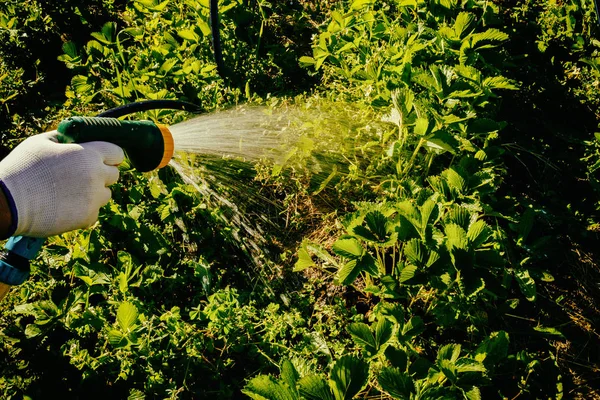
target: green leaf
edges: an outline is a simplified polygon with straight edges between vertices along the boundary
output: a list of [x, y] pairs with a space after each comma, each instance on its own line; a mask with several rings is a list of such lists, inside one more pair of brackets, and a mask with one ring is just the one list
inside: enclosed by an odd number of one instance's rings
[[114, 329], [113, 329], [108, 332], [108, 340], [110, 344], [114, 347], [123, 347], [127, 345], [127, 340], [125, 336], [121, 331]]
[[414, 133], [421, 136], [425, 136], [428, 132], [429, 126], [429, 120], [426, 118], [421, 117], [417, 119], [414, 129]]
[[282, 365], [281, 370], [281, 379], [293, 393], [297, 395], [297, 388], [296, 390], [297, 383], [300, 377], [298, 373], [293, 365], [289, 360], [285, 360]]
[[453, 362], [447, 359], [437, 360], [437, 365], [441, 371], [445, 376], [452, 384], [456, 384], [457, 376], [457, 369]]
[[71, 80], [71, 85], [76, 93], [81, 94], [87, 95], [91, 94], [94, 90], [94, 86], [89, 82], [88, 77], [80, 75], [75, 75]]
[[333, 395], [327, 383], [324, 379], [317, 375], [307, 375], [302, 378], [298, 383], [300, 395], [309, 400], [334, 400]]
[[361, 391], [368, 381], [369, 373], [369, 365], [364, 361], [353, 356], [347, 355], [340, 358], [334, 365], [331, 371], [329, 385], [333, 392], [335, 400], [350, 400]]
[[509, 38], [508, 34], [500, 31], [497, 29], [493, 28], [483, 32], [474, 34], [470, 37], [471, 41], [471, 47], [476, 48], [488, 48], [495, 47], [501, 42], [508, 40]]
[[399, 336], [399, 339], [402, 341], [409, 340], [425, 331], [425, 325], [422, 319], [418, 316], [414, 316], [403, 326]]
[[524, 269], [514, 271], [514, 275], [521, 291], [525, 296], [527, 300], [532, 302], [536, 300], [537, 294], [536, 289], [536, 285], [534, 279], [530, 276], [529, 271]]
[[404, 283], [408, 281], [414, 277], [418, 269], [419, 268], [413, 265], [406, 265], [401, 271], [399, 279], [400, 283]]
[[489, 77], [483, 80], [483, 86], [491, 90], [497, 89], [512, 90], [519, 90], [518, 84], [514, 81], [504, 77], [500, 76], [493, 77]]
[[465, 396], [467, 400], [481, 400], [481, 393], [478, 387], [473, 387], [467, 392], [465, 392]]
[[415, 394], [415, 386], [412, 378], [405, 372], [397, 368], [384, 367], [379, 374], [377, 379], [382, 389], [395, 399], [410, 399], [413, 394]]
[[477, 361], [467, 358], [462, 358], [457, 360], [455, 364], [457, 373], [466, 373], [470, 372], [487, 373], [487, 370], [483, 364]]
[[315, 59], [312, 57], [307, 56], [303, 56], [299, 58], [299, 62], [300, 66], [305, 67], [314, 66], [316, 63]]
[[439, 153], [446, 151], [452, 154], [456, 154], [456, 150], [458, 146], [458, 141], [449, 133], [443, 130], [439, 130], [430, 135], [427, 138], [426, 147], [434, 150]]
[[462, 39], [472, 31], [475, 27], [476, 23], [476, 19], [474, 15], [470, 13], [464, 12], [460, 12], [456, 18], [453, 28], [458, 39]]
[[125, 332], [129, 332], [135, 325], [137, 321], [138, 315], [138, 311], [136, 307], [132, 304], [128, 302], [122, 302], [119, 306], [117, 313], [117, 321], [121, 329]]
[[205, 37], [209, 37], [212, 33], [211, 29], [209, 25], [204, 19], [200, 18], [196, 19], [197, 25], [200, 29], [202, 33]]
[[347, 328], [354, 341], [362, 348], [372, 354], [376, 352], [378, 347], [374, 336], [370, 328], [367, 324], [361, 323], [351, 323]]
[[488, 225], [482, 220], [478, 220], [469, 226], [467, 234], [467, 238], [468, 240], [474, 248], [480, 247], [487, 240], [491, 234], [491, 231]]
[[492, 332], [489, 337], [484, 340], [479, 346], [475, 352], [475, 360], [484, 363], [489, 366], [494, 366], [508, 355], [509, 337], [505, 331]]
[[42, 334], [42, 330], [41, 329], [38, 325], [34, 324], [28, 324], [25, 329], [24, 333], [26, 337], [30, 339], [31, 338], [38, 336]]
[[423, 267], [426, 253], [427, 250], [420, 239], [413, 238], [405, 243], [403, 248], [404, 254], [408, 261], [413, 264], [419, 267]]
[[359, 237], [367, 241], [381, 243], [388, 241], [388, 233], [386, 227], [387, 219], [380, 211], [373, 211], [366, 214], [364, 219], [366, 223], [366, 227], [361, 225], [355, 227], [353, 231]]
[[448, 344], [443, 346], [438, 350], [437, 361], [448, 360], [452, 363], [455, 363], [458, 359], [460, 355], [461, 349], [461, 344]]
[[298, 252], [298, 259], [294, 266], [293, 271], [298, 272], [308, 268], [316, 265], [313, 260], [307, 249], [306, 242], [304, 240]]
[[377, 351], [379, 351], [383, 345], [385, 345], [389, 341], [392, 336], [393, 332], [393, 325], [388, 319], [384, 318], [380, 318], [377, 323], [375, 329], [375, 340]]
[[372, 4], [373, 4], [374, 0], [354, 0], [352, 3], [350, 8], [353, 10], [357, 11], [362, 9]]
[[396, 368], [400, 371], [406, 371], [408, 364], [408, 356], [404, 350], [400, 349], [390, 346], [388, 346], [385, 351], [385, 356], [392, 366]]
[[354, 260], [358, 259], [362, 257], [365, 251], [360, 243], [357, 239], [349, 237], [342, 237], [335, 242], [332, 247], [332, 250], [338, 255]]
[[69, 42], [65, 42], [62, 46], [62, 49], [64, 53], [72, 58], [74, 58], [78, 57], [77, 47], [75, 43], [71, 41], [67, 41]]
[[439, 209], [437, 203], [431, 199], [427, 199], [420, 208], [421, 220], [421, 227], [420, 232], [423, 239], [426, 240], [425, 235], [426, 230], [428, 225], [433, 224], [437, 219], [439, 215]]
[[565, 337], [560, 331], [555, 328], [551, 327], [536, 326], [533, 329], [538, 332], [551, 336], [559, 337], [560, 338], [564, 339]]
[[450, 188], [455, 190], [459, 193], [463, 193], [467, 187], [466, 181], [455, 169], [449, 168], [443, 172], [443, 176], [447, 181]]
[[265, 375], [259, 375], [249, 381], [242, 391], [245, 394], [251, 398], [257, 400], [296, 400], [296, 398], [290, 390], [290, 389], [276, 381], [272, 377]]
[[159, 69], [159, 72], [165, 74], [169, 73], [177, 63], [179, 60], [176, 58], [168, 58], [168, 59], [164, 61], [164, 62]]
[[197, 44], [200, 38], [199, 37], [193, 30], [189, 29], [184, 29], [177, 32], [178, 36], [186, 40]]
[[453, 223], [448, 223], [444, 228], [446, 236], [447, 246], [451, 251], [454, 249], [461, 249], [466, 250], [468, 247], [468, 243], [467, 234], [463, 228]]

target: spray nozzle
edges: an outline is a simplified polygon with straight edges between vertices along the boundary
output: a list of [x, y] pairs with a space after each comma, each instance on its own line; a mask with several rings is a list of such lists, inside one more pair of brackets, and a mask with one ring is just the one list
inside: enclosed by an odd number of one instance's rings
[[172, 135], [166, 126], [156, 124], [151, 121], [135, 121], [121, 120], [114, 118], [84, 117], [71, 117], [62, 121], [57, 128], [59, 143], [81, 143], [95, 141], [103, 141], [115, 144], [123, 148], [132, 166], [141, 172], [146, 172], [166, 166], [172, 157], [174, 148]]

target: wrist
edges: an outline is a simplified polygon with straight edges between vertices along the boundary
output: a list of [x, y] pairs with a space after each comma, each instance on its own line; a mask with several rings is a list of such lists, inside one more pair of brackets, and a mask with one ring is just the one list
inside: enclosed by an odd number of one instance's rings
[[15, 206], [9, 193], [7, 193], [6, 187], [2, 181], [0, 181], [0, 239], [4, 239], [10, 237], [14, 233], [16, 220], [13, 216], [13, 210], [15, 210]]

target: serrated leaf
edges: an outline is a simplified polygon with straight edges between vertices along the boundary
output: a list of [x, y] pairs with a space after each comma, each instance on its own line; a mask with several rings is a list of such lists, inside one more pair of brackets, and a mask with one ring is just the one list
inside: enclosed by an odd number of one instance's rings
[[352, 260], [345, 264], [338, 272], [337, 278], [340, 283], [344, 285], [351, 285], [361, 272], [367, 272], [373, 276], [378, 276], [379, 274], [377, 270], [376, 262], [372, 255], [367, 253], [357, 260]]
[[478, 220], [473, 223], [469, 227], [467, 234], [467, 238], [473, 247], [476, 248], [482, 245], [490, 237], [491, 233], [489, 226], [482, 220]]
[[456, 154], [456, 149], [458, 146], [458, 142], [450, 133], [440, 130], [427, 137], [426, 147], [433, 149], [437, 152], [440, 153], [444, 151], [450, 152], [452, 154]]
[[28, 324], [26, 327], [24, 332], [26, 337], [30, 339], [31, 338], [38, 336], [42, 334], [42, 331], [38, 325], [34, 324]]
[[407, 340], [412, 338], [422, 333], [425, 329], [425, 325], [422, 319], [418, 316], [414, 316], [403, 326], [400, 332], [399, 339], [403, 340]]
[[477, 372], [482, 373], [486, 373], [487, 371], [486, 367], [481, 363], [475, 360], [467, 358], [458, 359], [455, 364], [457, 373]]
[[138, 311], [136, 307], [132, 304], [128, 302], [122, 302], [119, 306], [117, 313], [117, 321], [121, 329], [125, 332], [129, 332], [133, 328], [137, 321], [138, 315]]
[[413, 238], [404, 244], [403, 250], [405, 256], [410, 263], [420, 267], [424, 266], [424, 259], [427, 251], [425, 247], [420, 239]]
[[350, 400], [361, 391], [368, 381], [369, 373], [369, 365], [364, 361], [353, 356], [347, 355], [340, 358], [334, 365], [331, 371], [329, 384], [334, 396], [335, 400]]
[[204, 19], [200, 18], [199, 17], [196, 21], [197, 26], [200, 28], [202, 34], [206, 37], [210, 36], [212, 32], [210, 26]]
[[316, 265], [313, 260], [307, 249], [306, 243], [304, 240], [298, 252], [298, 259], [294, 265], [293, 271], [298, 272]]
[[94, 91], [94, 86], [89, 82], [88, 77], [80, 75], [75, 75], [71, 80], [71, 85], [76, 93], [81, 94], [90, 94]]
[[[460, 277], [459, 286], [461, 290], [466, 297], [470, 297], [474, 296], [482, 291], [485, 287], [485, 280], [481, 276], [477, 275], [476, 271], [472, 269], [463, 267], [463, 270]], [[460, 264], [458, 261], [456, 264]], [[466, 262], [463, 264], [467, 264]]]
[[547, 335], [559, 337], [564, 339], [565, 338], [563, 334], [558, 330], [556, 328], [550, 327], [537, 326], [533, 328], [536, 331]]
[[434, 223], [437, 219], [439, 215], [439, 209], [436, 202], [428, 198], [419, 209], [421, 217], [421, 227], [420, 232], [423, 239], [425, 239], [425, 233], [427, 226]]
[[519, 88], [515, 81], [509, 79], [501, 76], [497, 76], [493, 77], [489, 77], [483, 80], [483, 86], [491, 90], [495, 89], [514, 90], [518, 90]]
[[108, 332], [108, 340], [110, 344], [114, 347], [123, 347], [127, 345], [127, 340], [126, 338], [121, 331], [114, 329], [113, 329]]
[[429, 120], [426, 118], [421, 117], [417, 119], [414, 129], [414, 133], [421, 136], [425, 136], [427, 134], [429, 127]]
[[393, 325], [388, 319], [384, 318], [380, 318], [377, 323], [375, 329], [375, 340], [377, 351], [379, 351], [383, 345], [385, 345], [389, 341], [392, 336], [393, 332]]
[[508, 40], [509, 39], [509, 35], [497, 29], [493, 28], [483, 32], [474, 34], [470, 37], [471, 41], [471, 47], [476, 48], [488, 48], [497, 46], [501, 42]]
[[457, 370], [455, 364], [450, 360], [447, 359], [437, 360], [437, 365], [442, 373], [445, 375], [448, 380], [454, 384], [456, 383], [457, 377]]
[[476, 22], [476, 18], [473, 14], [465, 12], [460, 12], [456, 18], [453, 28], [456, 36], [459, 40], [463, 38], [472, 31]]
[[367, 324], [361, 323], [352, 323], [348, 325], [347, 329], [353, 339], [358, 345], [372, 354], [376, 352], [377, 346], [375, 338], [370, 328]]
[[332, 247], [332, 250], [338, 255], [354, 260], [358, 259], [362, 257], [365, 251], [361, 244], [358, 240], [354, 238], [342, 237], [335, 242]]
[[282, 364], [281, 369], [281, 379], [294, 394], [297, 394], [297, 388], [296, 390], [297, 383], [300, 377], [297, 371], [293, 365], [289, 360], [285, 360]]
[[462, 249], [464, 250], [468, 248], [468, 243], [467, 234], [463, 228], [458, 225], [453, 223], [448, 223], [444, 228], [446, 236], [447, 246], [451, 251], [454, 249]]
[[337, 275], [337, 281], [341, 284], [345, 285], [349, 285], [353, 283], [362, 271], [358, 264], [358, 260], [351, 260], [340, 268]]
[[450, 188], [455, 190], [459, 193], [463, 193], [467, 187], [465, 179], [454, 169], [451, 168], [444, 171], [443, 175], [447, 182]]
[[186, 40], [194, 43], [198, 43], [199, 39], [200, 39], [198, 34], [196, 34], [193, 30], [189, 29], [184, 29], [177, 32], [178, 36]]
[[67, 41], [69, 42], [65, 42], [62, 46], [62, 49], [65, 54], [72, 58], [74, 58], [78, 57], [77, 47], [75, 43], [71, 41]]
[[447, 224], [451, 222], [456, 224], [465, 229], [468, 227], [471, 216], [469, 211], [465, 207], [454, 204], [450, 210], [449, 210], [447, 215], [445, 219]]
[[300, 395], [309, 400], [333, 400], [334, 398], [332, 393], [327, 383], [324, 379], [317, 375], [307, 375], [300, 379], [298, 383]]
[[485, 362], [486, 365], [492, 366], [496, 365], [499, 361], [504, 359], [508, 355], [509, 337], [505, 331], [500, 331], [498, 332], [494, 332], [480, 344], [475, 353], [475, 360], [481, 362]]
[[249, 381], [241, 392], [256, 400], [295, 400], [295, 398], [288, 388], [276, 381], [272, 377], [265, 375], [260, 375], [255, 377]]
[[168, 58], [168, 59], [164, 61], [164, 62], [159, 69], [159, 73], [166, 74], [170, 72], [176, 64], [177, 64], [178, 60], [177, 58]]
[[384, 353], [387, 359], [393, 367], [398, 369], [398, 370], [403, 372], [406, 371], [408, 364], [408, 356], [404, 350], [390, 346], [386, 348], [385, 353]]
[[377, 380], [382, 389], [395, 399], [410, 399], [415, 392], [415, 386], [412, 378], [405, 372], [397, 368], [384, 367], [379, 374]]
[[403, 283], [408, 281], [414, 277], [418, 269], [416, 266], [412, 265], [406, 265], [401, 271], [399, 279], [400, 283]]
[[441, 347], [438, 351], [437, 357], [437, 361], [448, 360], [452, 363], [455, 363], [458, 359], [460, 355], [461, 349], [461, 344], [448, 344]]
[[472, 387], [469, 391], [465, 392], [465, 396], [467, 400], [481, 400], [481, 393], [478, 387]]
[[521, 291], [525, 296], [527, 300], [532, 302], [536, 300], [537, 295], [536, 286], [534, 279], [530, 276], [529, 271], [524, 269], [522, 270], [515, 270], [514, 275]]

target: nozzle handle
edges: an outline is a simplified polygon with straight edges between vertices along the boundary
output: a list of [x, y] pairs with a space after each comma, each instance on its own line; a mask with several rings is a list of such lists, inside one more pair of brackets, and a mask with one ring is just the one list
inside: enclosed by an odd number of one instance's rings
[[[167, 151], [163, 132], [159, 126], [150, 120], [138, 121], [120, 120], [115, 118], [93, 117], [71, 117], [62, 121], [57, 128], [59, 143], [82, 143], [94, 141], [103, 141], [112, 143], [122, 147], [134, 168], [141, 172], [147, 172], [163, 166], [163, 159]], [[172, 155], [172, 150], [168, 157]]]

